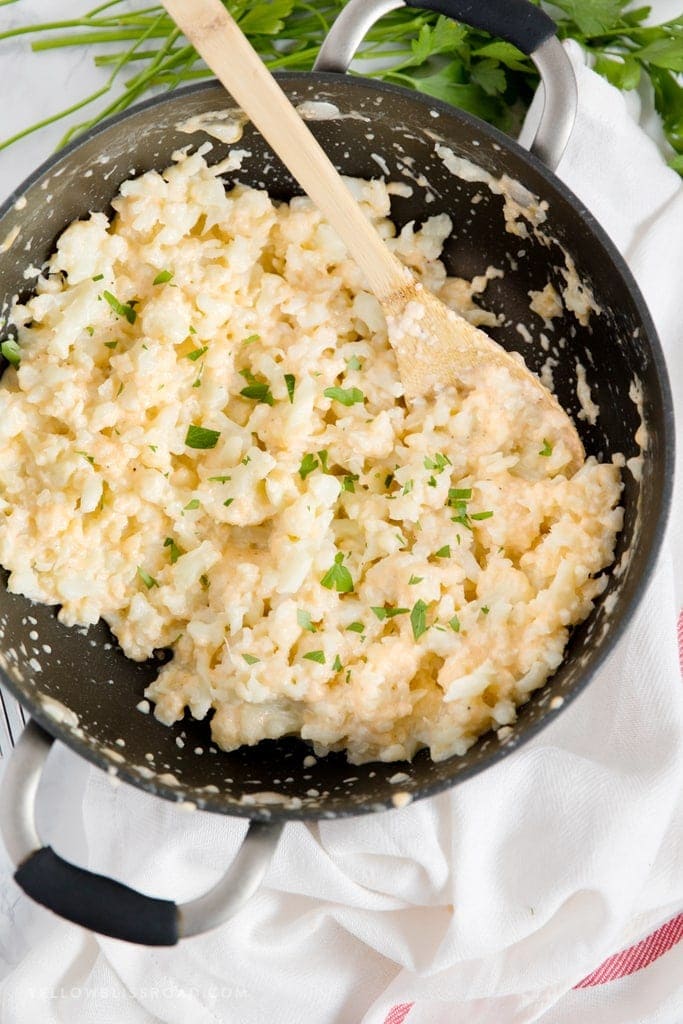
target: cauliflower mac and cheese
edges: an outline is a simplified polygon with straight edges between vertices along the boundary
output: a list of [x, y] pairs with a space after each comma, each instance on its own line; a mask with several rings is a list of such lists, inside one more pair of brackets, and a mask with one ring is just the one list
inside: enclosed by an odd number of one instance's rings
[[[9, 588], [39, 602], [58, 605], [63, 623], [89, 625], [104, 617], [130, 659], [146, 659], [161, 647], [174, 652], [146, 693], [162, 723], [212, 714], [212, 737], [224, 749], [294, 733], [320, 752], [345, 748], [351, 761], [407, 759], [424, 746], [436, 760], [464, 753], [481, 733], [513, 722], [518, 705], [559, 666], [571, 626], [585, 618], [602, 590], [621, 522], [619, 469], [591, 458], [569, 479], [563, 472], [570, 456], [502, 370], [491, 370], [468, 392], [447, 391], [407, 409], [381, 309], [339, 240], [306, 197], [278, 204], [265, 192], [238, 185], [229, 191], [201, 154], [181, 154], [164, 174], [151, 172], [122, 184], [111, 221], [101, 212], [66, 228], [29, 301], [12, 310], [17, 336], [0, 392], [0, 562], [10, 571]], [[396, 232], [389, 218], [392, 185], [352, 180], [348, 184], [388, 244], [426, 286], [477, 323], [495, 322], [474, 301], [495, 270], [471, 283], [448, 278], [439, 255], [453, 224], [444, 214]]]

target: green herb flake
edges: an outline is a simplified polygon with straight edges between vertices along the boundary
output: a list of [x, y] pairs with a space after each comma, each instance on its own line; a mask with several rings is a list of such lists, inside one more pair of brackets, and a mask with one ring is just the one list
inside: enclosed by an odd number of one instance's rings
[[270, 389], [269, 383], [264, 381], [259, 381], [249, 385], [240, 391], [240, 395], [245, 398], [253, 401], [271, 406], [274, 404], [274, 399]]
[[417, 640], [427, 631], [426, 618], [427, 606], [425, 602], [420, 599], [415, 604], [410, 614], [410, 618], [414, 639]]
[[248, 346], [260, 340], [260, 335], [254, 333], [247, 337], [241, 342], [242, 346]]
[[434, 471], [438, 474], [442, 473], [446, 467], [452, 465], [451, 461], [447, 456], [441, 453], [437, 453], [432, 457], [425, 457], [424, 462], [425, 469]]
[[231, 481], [232, 477], [228, 475], [219, 475], [217, 476], [212, 476], [208, 478], [208, 482], [217, 482], [222, 484]]
[[320, 464], [321, 468], [324, 473], [329, 473], [328, 462], [328, 450], [322, 450], [317, 452], [317, 454], [320, 460]]
[[349, 631], [361, 634], [365, 631], [365, 625], [361, 622], [354, 622], [345, 628]]
[[371, 606], [371, 610], [380, 621], [393, 618], [399, 615], [410, 613], [410, 608], [395, 608], [386, 606], [380, 607]]
[[158, 450], [158, 446], [153, 444], [149, 444], [148, 447], [155, 454]]
[[482, 614], [487, 615], [489, 614], [490, 610], [491, 609], [487, 606], [482, 606], [481, 610]]
[[94, 282], [98, 282], [104, 279], [104, 273], [100, 273], [92, 277], [92, 281]]
[[196, 329], [191, 325], [189, 327], [189, 334], [192, 335], [196, 335], [197, 333]]
[[259, 663], [260, 659], [250, 654], [241, 654], [244, 660], [249, 666]]
[[285, 374], [284, 378], [286, 385], [289, 401], [292, 405], [294, 401], [294, 396], [296, 384], [296, 377], [292, 374]]
[[388, 489], [393, 483], [394, 479], [394, 473], [389, 473], [384, 480], [384, 487]]
[[457, 616], [458, 615], [454, 615], [449, 622], [449, 626], [454, 632], [459, 633], [460, 631], [460, 622]]
[[335, 672], [339, 672], [343, 670], [343, 667], [339, 655], [337, 654], [334, 661], [333, 665], [333, 669]]
[[303, 629], [315, 634], [317, 631], [316, 627], [312, 623], [310, 614], [307, 610], [299, 609], [297, 611], [297, 624]]
[[430, 476], [427, 482], [428, 486], [435, 488], [437, 486], [437, 482], [434, 476]]
[[355, 483], [359, 478], [359, 474], [351, 474], [345, 476], [342, 481], [342, 490], [351, 493], [355, 493]]
[[318, 663], [324, 665], [325, 663], [325, 653], [321, 650], [309, 652], [303, 655], [304, 659]]
[[116, 315], [125, 318], [129, 324], [133, 325], [137, 318], [137, 313], [131, 304], [126, 304], [122, 303], [110, 292], [105, 290], [102, 295]]
[[185, 445], [190, 448], [197, 450], [206, 450], [215, 448], [220, 436], [220, 431], [209, 429], [192, 423], [188, 428], [185, 440]]
[[449, 545], [445, 545], [437, 551], [435, 553], [435, 557], [440, 558], [451, 558], [451, 550]]
[[227, 498], [223, 503], [224, 507], [230, 507], [234, 500], [234, 498]]
[[167, 537], [164, 542], [164, 547], [170, 548], [169, 552], [171, 563], [174, 565], [185, 551], [177, 545], [173, 538]]
[[0, 346], [0, 351], [2, 355], [9, 363], [15, 367], [19, 366], [21, 359], [21, 354], [19, 346], [15, 339], [10, 338], [2, 342]]
[[92, 465], [94, 465], [94, 457], [88, 454], [84, 451], [76, 451], [76, 454], [81, 456]]
[[448, 505], [454, 507], [462, 502], [465, 502], [471, 499], [472, 495], [472, 488], [449, 488], [448, 495]]
[[362, 365], [360, 361], [356, 355], [347, 360], [347, 369], [353, 371], [359, 371], [362, 369]]
[[199, 509], [200, 505], [199, 499], [193, 499], [188, 502], [188, 504], [184, 507], [183, 511], [193, 511]]
[[412, 574], [408, 582], [409, 585], [414, 585], [418, 584], [424, 580], [424, 577], [420, 577]]
[[201, 385], [201, 379], [199, 376], [194, 382], [192, 386], [194, 388], [199, 388]]
[[493, 517], [494, 514], [493, 511], [481, 511], [483, 512], [471, 513], [470, 517], [472, 520], [481, 521], [486, 520]]
[[315, 455], [309, 453], [304, 456], [298, 471], [301, 478], [303, 480], [318, 467], [318, 461]]
[[105, 347], [106, 347], [111, 350], [115, 350], [117, 348], [118, 342], [119, 341], [113, 341], [109, 342], [104, 342]]
[[241, 464], [246, 466], [250, 463], [251, 459], [252, 458], [248, 455], [247, 455], [241, 460]]
[[553, 446], [545, 439], [543, 439], [543, 448], [539, 451], [538, 455], [545, 457], [550, 457], [553, 452]]
[[208, 346], [203, 346], [192, 351], [186, 354], [185, 358], [186, 358], [194, 362], [203, 356], [208, 350]]
[[402, 492], [404, 496], [410, 494], [413, 489], [414, 485], [414, 481], [411, 479], [406, 482], [403, 487]]
[[93, 326], [92, 325], [88, 325], [85, 329], [89, 336], [92, 337], [94, 334], [95, 330]]
[[137, 573], [139, 577], [147, 588], [147, 589], [151, 589], [159, 586], [158, 582], [152, 576], [139, 566], [137, 568]]
[[155, 277], [153, 281], [153, 286], [158, 286], [170, 282], [174, 276], [173, 273], [167, 270], [161, 270]]
[[350, 407], [356, 404], [364, 403], [365, 397], [362, 391], [354, 387], [346, 389], [336, 386], [329, 387], [324, 390], [324, 396], [338, 402], [346, 407]]
[[321, 580], [321, 584], [328, 589], [333, 589], [340, 593], [351, 593], [354, 589], [354, 584], [350, 573], [347, 567], [342, 564], [344, 557], [343, 552], [338, 552], [331, 567]]

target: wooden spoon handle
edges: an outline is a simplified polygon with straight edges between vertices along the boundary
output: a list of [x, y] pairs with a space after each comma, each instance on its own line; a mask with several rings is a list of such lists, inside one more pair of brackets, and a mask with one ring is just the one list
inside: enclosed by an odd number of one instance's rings
[[237, 102], [339, 235], [367, 278], [368, 284], [380, 301], [409, 284], [412, 279], [408, 272], [386, 247], [359, 207], [321, 147], [220, 0], [162, 0], [163, 5], [181, 30]]

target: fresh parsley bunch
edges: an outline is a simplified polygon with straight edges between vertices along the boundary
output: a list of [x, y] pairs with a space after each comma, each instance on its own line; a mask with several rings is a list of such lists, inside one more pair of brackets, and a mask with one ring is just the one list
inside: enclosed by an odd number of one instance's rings
[[[412, 88], [462, 108], [508, 132], [517, 132], [539, 79], [533, 63], [514, 46], [438, 15], [404, 7], [387, 15], [369, 33], [360, 50], [355, 68], [362, 74]], [[94, 63], [112, 70], [105, 86], [68, 109], [55, 114], [0, 143], [0, 149], [46, 125], [75, 113], [106, 96], [114, 95], [94, 116], [69, 128], [61, 144], [110, 115], [123, 110], [152, 90], [169, 90], [181, 84], [212, 76], [160, 6], [145, 6], [131, 11], [124, 0], [109, 0], [79, 18], [19, 26], [0, 33], [0, 41], [31, 34], [34, 52], [69, 46], [99, 45]], [[593, 56], [595, 70], [623, 91], [636, 88], [644, 74], [650, 80], [665, 135], [673, 150], [671, 164], [683, 175], [683, 15], [657, 26], [645, 26], [651, 9], [646, 6], [630, 9], [630, 0], [555, 0], [552, 7], [561, 39], [571, 37]], [[345, 0], [266, 0], [224, 0], [233, 15], [270, 69], [308, 70]], [[18, 0], [0, 0], [0, 7], [22, 2]]]

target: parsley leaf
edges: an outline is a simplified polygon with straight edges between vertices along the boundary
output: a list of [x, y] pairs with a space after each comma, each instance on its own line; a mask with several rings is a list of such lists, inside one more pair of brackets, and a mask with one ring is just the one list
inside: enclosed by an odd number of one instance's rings
[[136, 310], [131, 305], [122, 303], [110, 292], [106, 290], [102, 293], [104, 298], [112, 309], [117, 315], [126, 319], [129, 324], [133, 325], [137, 318]]
[[159, 586], [158, 582], [149, 574], [139, 566], [137, 568], [137, 573], [147, 589], [151, 589]]
[[312, 623], [310, 614], [307, 610], [299, 609], [297, 611], [297, 621], [299, 626], [304, 629], [313, 633], [317, 632], [316, 628]]
[[410, 614], [410, 619], [414, 637], [416, 641], [427, 631], [426, 618], [427, 605], [424, 601], [420, 599], [415, 604]]
[[445, 545], [437, 551], [435, 553], [435, 557], [440, 558], [449, 558], [451, 555], [451, 550], [449, 545]]
[[336, 672], [342, 671], [343, 667], [339, 655], [337, 654], [334, 661], [333, 666], [333, 670]]
[[410, 613], [410, 609], [406, 608], [395, 608], [386, 606], [378, 607], [371, 606], [371, 610], [380, 621], [393, 618], [399, 615]]
[[294, 396], [296, 384], [296, 377], [292, 374], [285, 374], [284, 378], [286, 385], [290, 404], [293, 404], [294, 400]]
[[331, 567], [321, 580], [321, 584], [328, 589], [333, 589], [340, 593], [348, 593], [354, 591], [354, 584], [350, 573], [347, 567], [342, 564], [344, 557], [343, 552], [338, 552]]
[[336, 401], [347, 407], [362, 403], [366, 400], [362, 391], [354, 387], [347, 389], [335, 386], [336, 387], [329, 387], [324, 390], [324, 396]]
[[553, 452], [553, 447], [545, 438], [543, 441], [543, 448], [539, 451], [538, 455], [545, 457], [550, 457]]
[[173, 273], [166, 270], [161, 270], [155, 277], [153, 281], [153, 286], [157, 286], [171, 281], [173, 277]]
[[318, 467], [318, 461], [315, 455], [309, 453], [304, 456], [298, 471], [301, 478], [303, 480]]
[[494, 515], [493, 511], [481, 511], [483, 512], [471, 513], [470, 518], [473, 520], [479, 521], [486, 520], [490, 518]]
[[457, 633], [460, 632], [460, 622], [456, 614], [449, 622], [449, 625], [453, 631]]
[[315, 651], [309, 652], [303, 655], [304, 659], [305, 659], [321, 664], [325, 664], [325, 656], [322, 650]]
[[274, 404], [274, 399], [270, 389], [269, 383], [265, 381], [258, 381], [252, 383], [240, 391], [241, 396], [248, 399], [271, 406]]
[[186, 446], [193, 449], [203, 450], [215, 448], [220, 436], [220, 432], [193, 424], [188, 427], [185, 442]]
[[361, 622], [354, 622], [346, 627], [347, 631], [355, 632], [360, 634], [364, 632], [365, 628], [364, 624]]
[[184, 552], [175, 542], [173, 538], [167, 537], [164, 542], [164, 547], [170, 547], [170, 555], [171, 563], [174, 565]]
[[424, 577], [420, 577], [412, 574], [409, 580], [409, 585], [414, 585], [418, 584], [423, 581]]
[[352, 474], [344, 476], [342, 483], [342, 490], [351, 493], [355, 493], [355, 483], [359, 478], [359, 474]]
[[442, 473], [446, 467], [452, 465], [450, 459], [445, 455], [441, 453], [436, 453], [433, 457], [425, 456], [424, 463], [425, 469], [434, 471], [438, 474]]
[[242, 656], [245, 662], [250, 666], [260, 662], [260, 659], [250, 654], [244, 654], [243, 652]]
[[187, 354], [185, 357], [192, 361], [196, 361], [208, 351], [208, 346], [203, 346], [203, 347], [195, 349]]

